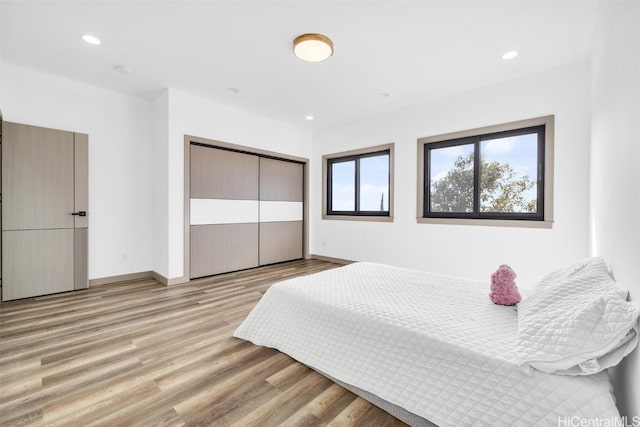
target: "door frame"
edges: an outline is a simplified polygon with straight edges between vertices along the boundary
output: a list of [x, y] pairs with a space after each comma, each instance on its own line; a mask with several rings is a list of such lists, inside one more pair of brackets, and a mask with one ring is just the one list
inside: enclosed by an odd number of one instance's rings
[[191, 168], [190, 155], [190, 147], [192, 142], [197, 144], [209, 146], [212, 148], [219, 148], [228, 149], [254, 155], [292, 161], [303, 164], [303, 259], [310, 259], [309, 250], [309, 159], [271, 151], [215, 140], [189, 135], [184, 135], [184, 226], [183, 231], [184, 237], [183, 250], [184, 254], [183, 263], [183, 276], [168, 282], [169, 285], [179, 283], [184, 283], [190, 281], [190, 184], [190, 172]]

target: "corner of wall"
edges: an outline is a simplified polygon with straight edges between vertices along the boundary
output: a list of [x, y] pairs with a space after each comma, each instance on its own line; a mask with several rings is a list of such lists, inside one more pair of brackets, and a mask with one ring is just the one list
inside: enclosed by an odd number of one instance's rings
[[[640, 192], [636, 189], [640, 178], [636, 160], [640, 157], [640, 146], [637, 142], [637, 124], [640, 117], [640, 58], [634, 52], [640, 51], [640, 2], [605, 2], [599, 4], [592, 58], [590, 209], [591, 223], [590, 238], [591, 254], [601, 256], [609, 263], [617, 281], [629, 289], [631, 301], [640, 301], [640, 263], [640, 225], [637, 220], [637, 213], [640, 208]], [[640, 416], [640, 347], [614, 368], [610, 371], [619, 410], [624, 417]]]
[[152, 225], [153, 271], [162, 276], [168, 277], [168, 190], [169, 180], [168, 176], [169, 118], [169, 91], [165, 88], [152, 102], [152, 135], [151, 158], [153, 166], [152, 202], [153, 208]]

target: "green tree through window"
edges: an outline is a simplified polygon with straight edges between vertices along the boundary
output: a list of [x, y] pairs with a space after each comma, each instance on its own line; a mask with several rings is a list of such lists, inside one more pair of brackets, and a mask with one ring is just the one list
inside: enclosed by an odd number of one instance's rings
[[433, 218], [510, 219], [544, 221], [545, 181], [545, 124], [527, 127], [517, 128], [424, 143], [423, 218]]
[[[527, 175], [519, 176], [508, 162], [488, 161], [482, 160], [480, 170], [480, 211], [485, 212], [512, 212], [535, 213], [537, 208], [537, 198], [528, 198], [528, 192], [535, 187], [535, 182]], [[474, 194], [472, 190], [474, 185], [474, 152], [458, 156], [454, 163], [454, 167], [448, 171], [444, 177], [438, 179], [431, 183], [431, 195], [430, 199], [432, 212], [472, 212]]]

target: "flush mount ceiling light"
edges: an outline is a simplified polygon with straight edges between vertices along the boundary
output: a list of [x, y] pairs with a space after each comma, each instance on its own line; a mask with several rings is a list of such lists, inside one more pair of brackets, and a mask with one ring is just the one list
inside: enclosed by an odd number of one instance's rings
[[501, 57], [506, 60], [515, 58], [518, 54], [518, 52], [516, 51], [511, 51], [507, 52]]
[[310, 115], [308, 115], [304, 118], [309, 121], [310, 121], [314, 120], [314, 116]]
[[327, 37], [325, 35], [313, 33], [307, 33], [299, 36], [295, 38], [293, 43], [295, 56], [303, 60], [309, 62], [321, 62], [332, 56], [333, 52], [333, 42]]
[[100, 39], [92, 35], [86, 34], [82, 36], [82, 39], [86, 42], [93, 45], [100, 45], [101, 43]]

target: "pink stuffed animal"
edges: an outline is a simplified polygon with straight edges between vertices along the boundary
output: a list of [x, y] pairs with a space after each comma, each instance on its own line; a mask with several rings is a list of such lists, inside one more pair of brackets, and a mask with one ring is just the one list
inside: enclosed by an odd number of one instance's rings
[[517, 304], [522, 299], [515, 282], [516, 274], [508, 265], [502, 264], [491, 276], [491, 288], [490, 299], [496, 304], [510, 306]]

